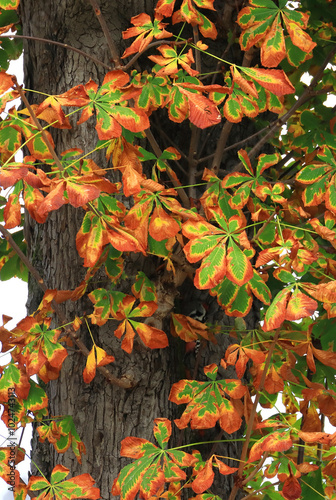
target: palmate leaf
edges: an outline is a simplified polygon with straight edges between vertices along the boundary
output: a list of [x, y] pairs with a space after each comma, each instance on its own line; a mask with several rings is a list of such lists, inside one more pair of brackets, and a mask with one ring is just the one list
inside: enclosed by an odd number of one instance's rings
[[164, 348], [168, 346], [168, 339], [166, 335], [163, 331], [148, 324], [136, 321], [132, 318], [145, 317], [151, 317], [159, 306], [154, 302], [141, 302], [138, 306], [133, 309], [136, 299], [135, 297], [128, 295], [120, 294], [123, 295], [122, 300], [118, 300], [111, 308], [111, 313], [113, 317], [121, 322], [114, 333], [117, 338], [124, 336], [121, 346], [126, 352], [131, 353], [133, 349], [133, 345], [135, 334], [137, 332], [139, 336], [144, 344], [151, 349], [160, 348]]
[[70, 415], [61, 420], [53, 421], [48, 425], [45, 424], [37, 427], [40, 442], [44, 442], [47, 439], [55, 448], [58, 453], [64, 453], [71, 446], [79, 463], [81, 463], [81, 455], [86, 453], [85, 445], [80, 439], [76, 430], [73, 419]]
[[46, 479], [41, 477], [33, 476], [30, 477], [28, 485], [28, 489], [35, 492], [42, 490], [44, 490], [34, 498], [41, 500], [52, 500], [65, 500], [63, 499], [73, 500], [79, 498], [85, 498], [95, 500], [100, 498], [100, 490], [96, 487], [93, 486], [95, 482], [89, 474], [84, 474], [76, 476], [71, 479], [65, 480], [70, 470], [61, 465], [58, 465], [52, 470], [50, 482]]
[[[244, 8], [239, 12], [237, 21], [242, 29], [240, 40], [240, 45], [243, 50], [248, 50], [254, 45], [261, 44], [261, 61], [264, 66], [275, 67], [287, 56], [283, 31], [285, 27], [293, 45], [297, 47], [303, 52], [305, 57], [301, 59], [301, 62], [308, 58], [310, 54], [316, 45], [308, 34], [303, 30], [307, 28], [309, 14], [287, 8], [284, 3], [280, 9], [272, 0], [267, 0], [260, 2], [254, 0], [250, 0], [248, 6]], [[289, 62], [293, 64], [293, 59], [288, 58]]]
[[189, 75], [194, 76], [199, 72], [191, 68], [191, 64], [195, 63], [193, 55], [191, 48], [187, 53], [183, 54], [177, 53], [176, 48], [169, 45], [161, 45], [158, 49], [162, 55], [160, 56], [154, 55], [148, 57], [162, 68], [155, 73], [158, 75], [175, 75], [179, 69], [178, 65], [180, 65]]
[[216, 39], [217, 35], [217, 31], [215, 26], [202, 12], [198, 11], [196, 7], [206, 8], [214, 11], [213, 0], [183, 0], [179, 11], [175, 12], [173, 16], [173, 23], [180, 22], [187, 22], [193, 25], [198, 25], [200, 31], [203, 36], [213, 39]]
[[[215, 287], [226, 277], [236, 284], [240, 286], [248, 282], [253, 275], [252, 265], [246, 255], [238, 246], [234, 240], [246, 248], [251, 248], [244, 230], [241, 231], [244, 225], [243, 217], [239, 215], [233, 215], [227, 223], [225, 218], [218, 211], [214, 211], [213, 215], [222, 229], [216, 227], [202, 221], [195, 221], [194, 226], [190, 223], [184, 224], [182, 230], [183, 234], [191, 239], [183, 249], [188, 261], [193, 263], [203, 259], [200, 267], [196, 272], [194, 282], [195, 286], [200, 289], [207, 289]], [[229, 204], [229, 212], [236, 213], [240, 212], [232, 210]], [[223, 201], [222, 205], [225, 211], [227, 207]], [[250, 259], [254, 255], [251, 252]]]
[[212, 379], [208, 382], [200, 382], [192, 380], [181, 380], [173, 385], [168, 399], [177, 404], [182, 404], [187, 403], [187, 407], [180, 419], [175, 420], [175, 424], [181, 429], [186, 428], [190, 422], [191, 429], [205, 429], [213, 427], [218, 421], [223, 430], [229, 433], [233, 432], [239, 429], [242, 422], [241, 415], [232, 403], [225, 396], [226, 392], [232, 399], [239, 399], [245, 394], [246, 389], [239, 380], [230, 379], [215, 381], [216, 375], [218, 368], [216, 365], [210, 365], [204, 369], [208, 378]]
[[[140, 95], [135, 98], [135, 101], [137, 108], [144, 110], [147, 114], [150, 110], [159, 108], [164, 106], [165, 101], [169, 93], [168, 79], [163, 76], [142, 74], [140, 83], [141, 87], [141, 91]], [[135, 82], [138, 83], [135, 76]]]
[[95, 109], [97, 122], [96, 127], [99, 139], [104, 140], [120, 137], [122, 133], [122, 127], [136, 133], [144, 130], [149, 127], [149, 122], [147, 114], [143, 110], [133, 108], [128, 105], [128, 101], [141, 92], [140, 89], [130, 93], [125, 86], [129, 81], [129, 75], [120, 70], [115, 70], [107, 73], [100, 89], [95, 83], [91, 81], [86, 84], [85, 88], [90, 100], [77, 123], [81, 124], [91, 117]]
[[123, 52], [122, 58], [127, 57], [134, 53], [141, 52], [145, 49], [154, 38], [159, 39], [167, 38], [172, 36], [172, 34], [166, 31], [165, 28], [166, 24], [161, 22], [161, 16], [157, 14], [153, 22], [148, 14], [143, 13], [131, 18], [131, 22], [134, 26], [123, 32], [123, 38], [126, 39], [136, 37], [135, 41]]
[[179, 467], [189, 467], [195, 464], [197, 460], [194, 456], [176, 449], [166, 450], [167, 444], [171, 434], [171, 424], [169, 420], [165, 419], [155, 419], [154, 434], [159, 444], [159, 448], [150, 442], [144, 439], [132, 437], [128, 437], [123, 440], [121, 444], [121, 456], [124, 456], [137, 459], [136, 461], [123, 468], [113, 484], [112, 491], [112, 495], [120, 495], [121, 500], [133, 500], [139, 491], [143, 498], [149, 498], [157, 493], [165, 482], [172, 482], [177, 480], [186, 478], [186, 473]]

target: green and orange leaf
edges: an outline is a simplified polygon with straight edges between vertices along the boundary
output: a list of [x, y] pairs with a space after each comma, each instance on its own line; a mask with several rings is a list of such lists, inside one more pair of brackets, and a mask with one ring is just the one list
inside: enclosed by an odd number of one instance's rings
[[86, 366], [83, 372], [83, 378], [85, 383], [90, 383], [94, 379], [96, 372], [97, 367], [104, 366], [110, 363], [115, 361], [114, 356], [108, 355], [105, 350], [95, 345], [94, 345], [91, 350], [87, 358]]
[[44, 478], [35, 476], [31, 476], [29, 480], [28, 487], [31, 491], [36, 492], [43, 490], [35, 497], [39, 500], [45, 499], [45, 500], [53, 498], [57, 500], [84, 498], [86, 499], [95, 500], [100, 498], [100, 490], [94, 486], [95, 482], [89, 474], [83, 474], [67, 480], [65, 479], [70, 470], [61, 465], [57, 465], [53, 470], [51, 474], [50, 482]]
[[126, 39], [137, 37], [128, 48], [123, 52], [122, 58], [125, 58], [135, 53], [144, 51], [154, 38], [161, 39], [170, 37], [172, 34], [166, 31], [165, 28], [166, 24], [161, 22], [162, 18], [160, 14], [156, 14], [153, 22], [148, 14], [143, 13], [131, 18], [131, 22], [134, 26], [123, 32], [123, 38]]

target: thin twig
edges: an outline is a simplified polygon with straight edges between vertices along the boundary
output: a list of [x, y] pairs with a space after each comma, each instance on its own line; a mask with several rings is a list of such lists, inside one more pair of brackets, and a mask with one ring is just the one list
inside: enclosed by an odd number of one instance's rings
[[221, 132], [213, 158], [211, 169], [215, 174], [217, 174], [220, 166], [224, 151], [225, 147], [231, 131], [233, 124], [232, 122], [226, 121], [223, 126]]
[[[240, 146], [242, 146], [251, 140], [257, 137], [272, 127], [273, 123], [276, 123], [277, 120], [256, 132], [252, 134], [246, 138], [235, 143], [227, 147], [223, 150], [223, 154], [227, 152]], [[212, 154], [198, 159], [198, 163], [206, 162], [214, 157], [215, 153]]]
[[[201, 58], [201, 52], [198, 50], [195, 51], [196, 63], [196, 70], [200, 73], [202, 73]], [[193, 27], [193, 32], [194, 44], [197, 45], [197, 43], [199, 40], [199, 35], [198, 26], [196, 25], [194, 26]]]
[[[25, 264], [32, 276], [33, 276], [44, 293], [48, 290], [48, 288], [43, 279], [37, 270], [15, 242], [10, 232], [0, 224], [0, 231], [5, 238], [21, 260]], [[113, 376], [107, 368], [103, 366], [97, 366], [97, 370], [102, 374], [111, 385], [115, 385], [121, 388], [128, 389], [132, 388], [135, 384], [134, 381], [126, 377], [119, 379]], [[64, 329], [71, 339], [75, 342], [81, 353], [88, 357], [90, 351], [87, 348], [83, 342], [79, 339], [78, 334], [71, 326], [65, 326]], [[68, 321], [58, 304], [53, 300], [51, 304], [60, 321], [64, 324], [68, 324]]]
[[242, 485], [244, 485], [251, 481], [256, 475], [259, 471], [263, 465], [265, 461], [268, 457], [268, 452], [266, 452], [261, 459], [257, 465], [257, 466], [253, 468], [252, 472], [242, 481]]
[[39, 37], [24, 35], [16, 35], [8, 34], [6, 35], [1, 35], [0, 38], [25, 39], [54, 45], [62, 47], [62, 48], [76, 52], [85, 58], [89, 59], [96, 63], [96, 64], [101, 66], [111, 71], [114, 68], [111, 66], [106, 64], [100, 60], [89, 54], [68, 44], [52, 40]]
[[116, 69], [117, 68], [121, 68], [122, 66], [120, 61], [119, 52], [116, 44], [112, 38], [105, 19], [101, 12], [99, 4], [97, 0], [89, 0], [90, 3], [94, 11], [99, 22], [103, 32], [111, 54]]
[[45, 131], [41, 125], [34, 111], [28, 101], [22, 88], [17, 81], [16, 76], [12, 76], [13, 84], [13, 89], [17, 90], [24, 104], [27, 108], [34, 123], [37, 128], [41, 133], [43, 139], [51, 155], [54, 160], [60, 171], [64, 170], [63, 166], [56, 153], [53, 146], [50, 141]]
[[[218, 139], [217, 145], [211, 166], [211, 170], [217, 173], [220, 167], [221, 162], [223, 155], [231, 130], [233, 126], [233, 122], [226, 121], [222, 129], [219, 140]], [[254, 52], [254, 48], [250, 48], [245, 54], [243, 59], [242, 66], [249, 67], [251, 64]]]
[[[175, 178], [171, 176], [168, 170], [167, 169], [167, 174], [168, 174], [174, 186], [179, 188], [178, 190], [178, 194], [182, 201], [184, 205], [184, 207], [189, 208], [190, 204], [189, 199], [184, 189], [180, 187]], [[146, 129], [148, 130], [145, 130], [146, 137], [150, 144], [156, 156], [159, 157], [162, 155], [162, 151], [150, 129]]]

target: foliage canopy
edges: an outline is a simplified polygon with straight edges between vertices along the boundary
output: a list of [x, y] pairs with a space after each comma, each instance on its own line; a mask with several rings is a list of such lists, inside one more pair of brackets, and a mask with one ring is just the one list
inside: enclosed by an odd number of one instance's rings
[[[336, 3], [329, 0], [248, 0], [239, 8], [234, 29], [227, 34], [230, 45], [241, 51], [243, 63], [239, 66], [211, 52], [218, 36], [214, 0], [158, 0], [153, 17], [143, 12], [131, 19], [132, 26], [122, 34], [128, 45], [121, 58], [115, 45], [110, 48], [113, 61], [101, 85], [91, 80], [57, 95], [42, 96], [40, 105], [30, 105], [24, 90], [8, 72], [9, 61], [18, 57], [21, 50], [20, 26], [16, 11], [20, 0], [0, 0], [1, 45], [0, 50], [0, 109], [7, 114], [0, 124], [0, 221], [0, 279], [32, 273], [46, 293], [38, 310], [9, 331], [6, 327], [9, 318], [4, 316], [0, 332], [3, 353], [10, 353], [12, 361], [1, 367], [0, 392], [3, 422], [23, 429], [28, 422], [36, 422], [40, 440], [48, 440], [60, 454], [71, 448], [80, 463], [85, 448], [70, 416], [55, 418], [47, 415], [48, 398], [42, 386], [31, 379], [34, 374], [45, 383], [57, 378], [72, 343], [87, 357], [83, 378], [88, 385], [100, 370], [108, 382], [129, 390], [135, 382], [113, 376], [114, 355], [93, 342], [89, 350], [76, 334], [80, 326], [103, 325], [111, 320], [119, 322], [114, 333], [126, 353], [131, 353], [136, 338], [149, 349], [166, 349], [170, 336], [149, 321], [161, 305], [154, 282], [140, 270], [129, 294], [119, 291], [118, 284], [125, 278], [124, 259], [131, 253], [159, 257], [161, 266], [175, 277], [182, 269], [197, 289], [208, 291], [235, 322], [228, 331], [171, 310], [171, 334], [178, 337], [190, 348], [195, 341], [216, 342], [216, 336], [228, 334], [237, 339], [222, 355], [220, 365], [205, 365], [203, 381], [186, 377], [172, 386], [169, 401], [184, 407], [180, 418], [173, 423], [162, 415], [154, 421], [155, 444], [139, 436], [125, 437], [121, 445], [121, 455], [132, 459], [110, 486], [112, 494], [124, 499], [180, 498], [186, 487], [194, 500], [220, 499], [210, 492], [215, 474], [236, 475], [230, 500], [243, 488], [250, 499], [336, 498], [336, 434], [325, 433], [323, 421], [336, 425], [335, 351], [336, 283], [336, 167], [335, 110], [326, 98], [335, 93]], [[76, 240], [77, 249], [87, 271], [84, 281], [74, 290], [49, 290], [26, 257], [22, 226], [25, 211], [40, 224], [46, 223], [49, 214], [67, 204], [85, 211]], [[0, 476], [14, 486], [16, 499], [24, 499], [30, 490], [45, 499], [100, 498], [100, 493], [89, 473], [66, 479], [69, 470], [59, 464], [50, 477], [34, 476], [25, 485], [13, 465], [22, 459], [22, 449], [0, 448]], [[246, 425], [243, 452], [235, 467], [227, 465], [228, 457], [200, 455], [199, 444], [169, 448], [172, 426], [202, 430], [218, 426], [229, 435]], [[55, 151], [51, 128], [71, 129], [69, 116], [78, 112], [77, 125], [94, 118], [97, 135], [97, 149], [104, 150], [113, 169], [120, 172], [120, 181], [112, 182], [108, 171], [75, 145], [67, 151]], [[162, 151], [155, 137], [152, 119], [155, 113], [166, 113], [173, 131], [182, 127], [190, 132], [190, 148], [185, 151], [173, 142]], [[237, 145], [237, 163], [227, 170], [221, 162], [232, 125], [254, 119], [258, 131]], [[87, 294], [93, 306], [89, 317], [64, 318], [58, 305], [67, 300], [75, 301]], [[244, 320], [256, 299], [261, 305], [260, 326], [249, 331]], [[105, 270], [112, 286], [88, 291], [88, 285], [101, 267]], [[201, 157], [209, 133], [218, 135], [211, 156]], [[217, 371], [234, 365], [237, 378], [220, 378]], [[257, 410], [257, 404], [274, 409], [274, 416], [265, 420]], [[217, 71], [205, 72], [203, 58], [217, 60]], [[19, 162], [14, 156], [24, 145], [28, 154]], [[21, 96], [22, 108], [6, 106]], [[283, 412], [277, 408], [277, 394], [282, 393]], [[205, 142], [196, 155], [193, 148], [201, 141]], [[58, 328], [53, 328], [50, 321], [57, 316]], [[141, 70], [141, 60], [146, 60], [146, 70]]]

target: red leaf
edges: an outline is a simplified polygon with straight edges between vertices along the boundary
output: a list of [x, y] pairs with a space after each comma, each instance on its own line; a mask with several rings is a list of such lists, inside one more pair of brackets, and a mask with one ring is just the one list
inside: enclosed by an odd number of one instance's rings
[[294, 500], [299, 499], [302, 493], [301, 487], [298, 480], [293, 476], [291, 476], [285, 480], [282, 491], [282, 494], [286, 500]]
[[216, 105], [212, 103], [209, 99], [204, 96], [187, 91], [183, 87], [179, 86], [179, 91], [183, 94], [188, 98], [189, 112], [189, 118], [191, 122], [197, 127], [203, 129], [217, 124], [221, 122], [221, 115]]

